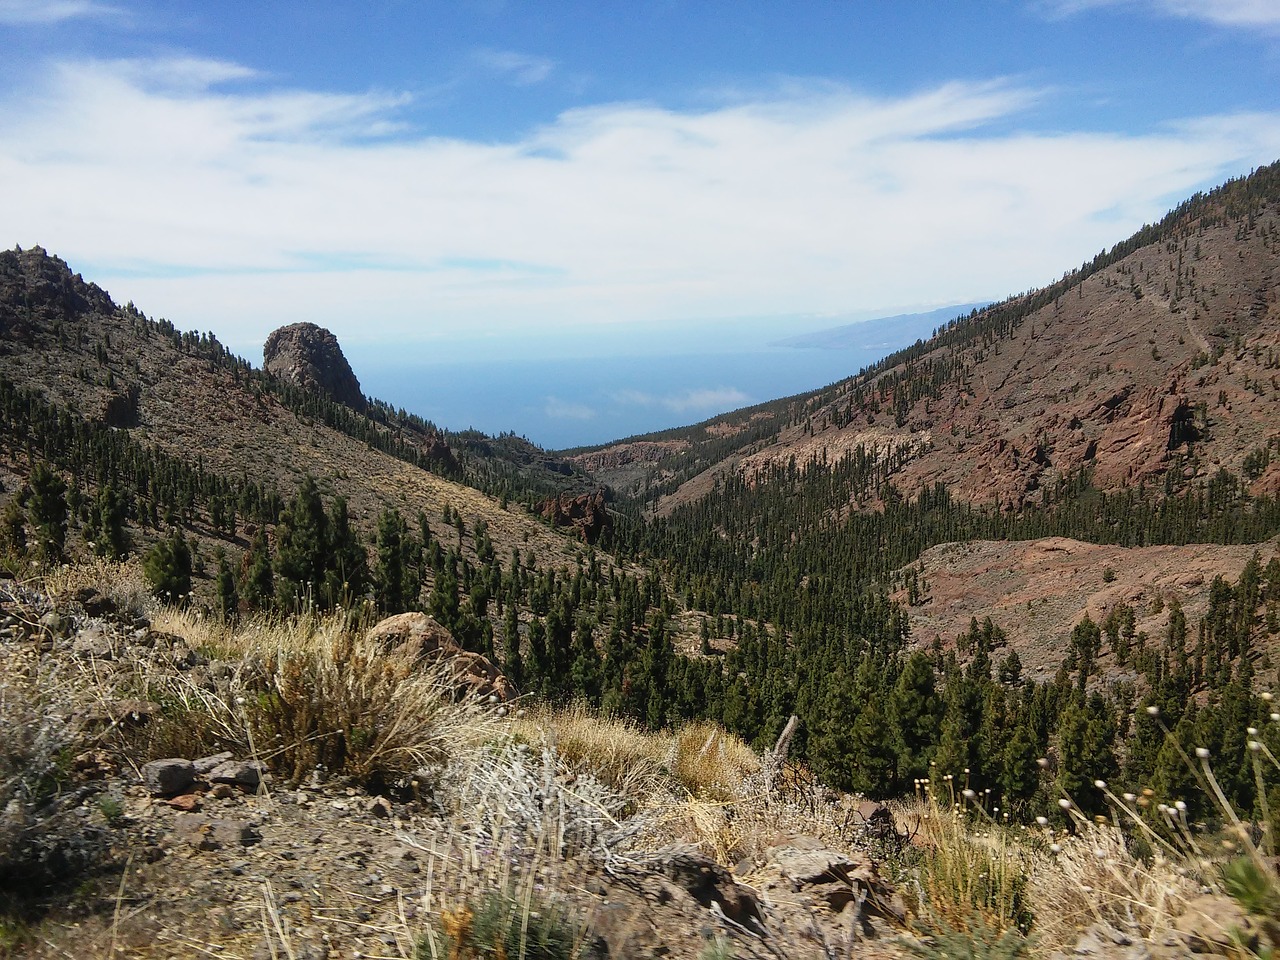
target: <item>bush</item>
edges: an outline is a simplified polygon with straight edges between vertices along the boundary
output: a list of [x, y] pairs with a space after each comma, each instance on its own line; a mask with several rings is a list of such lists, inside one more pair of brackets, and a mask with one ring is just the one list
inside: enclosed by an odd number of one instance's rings
[[84, 823], [74, 812], [77, 792], [66, 789], [71, 776], [72, 759], [76, 751], [74, 733], [64, 718], [63, 704], [42, 692], [11, 660], [0, 664], [0, 760], [0, 919], [14, 903], [21, 905], [56, 884], [75, 877], [104, 856], [107, 840], [101, 831]]

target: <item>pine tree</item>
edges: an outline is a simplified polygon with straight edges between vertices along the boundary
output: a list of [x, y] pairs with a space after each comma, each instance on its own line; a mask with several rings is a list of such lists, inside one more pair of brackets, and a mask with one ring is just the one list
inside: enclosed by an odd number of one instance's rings
[[942, 706], [936, 694], [934, 673], [928, 658], [923, 652], [917, 651], [908, 658], [890, 694], [888, 709], [888, 728], [895, 736], [897, 779], [904, 783], [927, 776], [934, 746], [937, 742]]
[[374, 593], [377, 604], [385, 613], [392, 614], [403, 612], [408, 606], [406, 589], [408, 577], [406, 567], [406, 526], [397, 510], [384, 510], [379, 519], [376, 537], [376, 562], [374, 574]]
[[224, 620], [231, 620], [238, 614], [239, 600], [236, 579], [229, 564], [224, 550], [219, 548], [216, 555], [217, 563], [216, 588], [216, 597], [219, 613]]
[[294, 609], [322, 603], [321, 591], [324, 586], [329, 543], [328, 519], [314, 478], [307, 476], [276, 529], [276, 545], [275, 572], [277, 601], [282, 608]]
[[100, 486], [97, 496], [89, 512], [89, 519], [84, 532], [85, 539], [90, 542], [95, 555], [117, 560], [127, 553], [129, 544], [124, 524], [127, 514], [127, 503], [112, 480]]
[[328, 524], [328, 546], [322, 596], [326, 607], [333, 607], [351, 604], [364, 596], [368, 585], [368, 564], [366, 551], [357, 534], [350, 524], [346, 500], [336, 496], [331, 506]]
[[250, 610], [265, 610], [274, 602], [274, 577], [272, 560], [267, 536], [264, 528], [259, 528], [254, 535], [247, 553], [242, 563], [241, 592], [247, 605]]
[[189, 546], [180, 532], [175, 531], [167, 537], [157, 542], [147, 554], [144, 560], [144, 573], [157, 597], [175, 603], [183, 602], [191, 593], [192, 558]]
[[66, 496], [67, 490], [66, 483], [44, 463], [38, 463], [32, 473], [30, 483], [29, 511], [37, 542], [36, 549], [37, 555], [44, 563], [55, 563], [61, 561], [64, 552], [68, 509]]

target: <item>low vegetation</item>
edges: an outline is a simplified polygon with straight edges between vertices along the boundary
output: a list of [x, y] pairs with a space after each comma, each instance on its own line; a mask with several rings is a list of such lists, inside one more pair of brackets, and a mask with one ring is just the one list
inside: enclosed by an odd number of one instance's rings
[[[655, 733], [582, 705], [505, 707], [458, 696], [443, 674], [367, 645], [363, 621], [346, 614], [227, 623], [173, 606], [150, 613], [153, 632], [219, 668], [198, 675], [137, 661], [98, 671], [45, 655], [30, 641], [1, 641], [0, 724], [9, 732], [0, 755], [0, 873], [46, 887], [91, 876], [113, 858], [108, 838], [130, 820], [118, 797], [103, 789], [81, 814], [86, 767], [105, 749], [127, 770], [162, 755], [194, 756], [222, 749], [257, 758], [275, 773], [277, 788], [323, 775], [365, 789], [429, 792], [449, 820], [443, 847], [483, 842], [490, 856], [480, 873], [441, 869], [427, 913], [405, 923], [403, 941], [416, 957], [571, 957], [582, 953], [589, 920], [572, 898], [571, 859], [601, 857], [625, 834], [629, 859], [680, 843], [725, 864], [759, 862], [779, 836], [809, 835], [834, 849], [871, 849], [851, 810], [859, 799], [824, 789], [804, 765], [756, 752], [715, 724], [698, 721]], [[1193, 932], [1203, 952], [1266, 957], [1280, 928], [1280, 884], [1271, 861], [1270, 784], [1280, 783], [1280, 772], [1264, 729], [1243, 730], [1261, 807], [1241, 811], [1226, 793], [1207, 750], [1162, 724], [1158, 711], [1149, 715], [1169, 749], [1182, 757], [1186, 793], [1167, 802], [1148, 792], [1115, 793], [1101, 778], [1094, 784], [1106, 811], [1094, 818], [1064, 795], [1055, 815], [1021, 822], [961, 778], [920, 778], [916, 799], [894, 805], [896, 834], [910, 841], [878, 847], [875, 854], [909, 904], [899, 949], [921, 956], [1036, 957], [1093, 934], [1155, 944]], [[5, 606], [30, 638], [58, 629], [48, 589], [115, 582], [117, 597], [138, 600], [136, 572], [105, 564], [61, 571], [44, 585], [10, 585]], [[161, 706], [160, 717], [139, 729], [95, 729], [82, 722], [87, 708], [145, 694]], [[48, 937], [50, 920], [21, 912], [10, 888], [3, 929], [11, 944], [28, 943], [31, 930]]]

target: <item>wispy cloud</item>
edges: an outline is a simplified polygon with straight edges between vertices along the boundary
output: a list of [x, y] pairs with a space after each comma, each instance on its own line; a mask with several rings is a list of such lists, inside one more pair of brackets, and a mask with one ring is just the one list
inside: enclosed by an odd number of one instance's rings
[[577, 420], [582, 421], [594, 419], [597, 412], [592, 408], [583, 404], [563, 400], [554, 396], [547, 396], [543, 406], [543, 412], [548, 418]]
[[406, 126], [408, 97], [394, 92], [336, 93], [276, 88], [251, 69], [221, 60], [181, 59], [65, 63], [45, 76], [43, 90], [0, 107], [0, 182], [7, 184], [4, 244], [44, 244], [124, 298], [190, 327], [217, 330], [224, 339], [254, 341], [279, 323], [314, 319], [348, 340], [410, 341], [422, 329], [478, 332], [629, 322], [835, 312], [996, 297], [1051, 280], [1202, 186], [1280, 157], [1280, 112], [1200, 117], [1135, 135], [1019, 130], [1047, 94], [1011, 83], [952, 83], [900, 97], [875, 97], [829, 84], [802, 86], [698, 111], [621, 103], [570, 111], [520, 139], [495, 143], [424, 135]]
[[1072, 15], [1091, 8], [1122, 6], [1144, 7], [1158, 14], [1188, 19], [1194, 19], [1225, 26], [1246, 28], [1253, 27], [1280, 28], [1280, 0], [1048, 0], [1047, 8], [1059, 14]]
[[481, 67], [508, 80], [516, 85], [523, 86], [535, 85], [549, 78], [555, 67], [555, 62], [549, 58], [506, 50], [482, 49], [474, 52], [474, 59]]
[[119, 10], [115, 7], [90, 0], [0, 0], [0, 24], [11, 25], [47, 25], [80, 18], [118, 15]]
[[691, 389], [664, 395], [658, 395], [636, 390], [620, 390], [611, 394], [610, 399], [622, 406], [660, 407], [679, 414], [722, 411], [741, 407], [751, 402], [751, 398], [741, 390], [731, 387]]

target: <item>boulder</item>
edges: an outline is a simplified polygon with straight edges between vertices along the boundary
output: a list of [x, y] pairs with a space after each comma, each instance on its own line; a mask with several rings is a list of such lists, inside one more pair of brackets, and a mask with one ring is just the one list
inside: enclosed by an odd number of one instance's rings
[[417, 661], [446, 662], [460, 688], [479, 697], [493, 697], [503, 702], [515, 699], [519, 694], [487, 657], [463, 649], [446, 629], [428, 615], [416, 611], [388, 617], [370, 629], [368, 637], [394, 654], [408, 656]]
[[194, 782], [195, 770], [191, 761], [180, 758], [167, 758], [149, 762], [142, 767], [144, 781], [149, 792], [156, 796], [171, 796], [182, 792]]
[[212, 768], [207, 774], [207, 779], [212, 783], [223, 783], [235, 785], [251, 790], [256, 790], [264, 777], [264, 771], [261, 764], [257, 762], [227, 760]]
[[841, 928], [849, 933], [870, 934], [873, 930], [873, 921], [900, 928], [905, 922], [906, 912], [904, 904], [892, 885], [880, 876], [876, 864], [864, 854], [847, 854], [830, 848], [815, 838], [797, 835], [770, 849], [759, 887], [765, 899], [806, 904], [820, 924], [831, 928], [828, 932], [838, 939]]
[[667, 854], [656, 864], [658, 871], [675, 886], [691, 896], [704, 907], [711, 908], [714, 904], [725, 917], [737, 924], [759, 932], [763, 930], [760, 907], [754, 892], [737, 883], [726, 868], [696, 852], [678, 850]]

